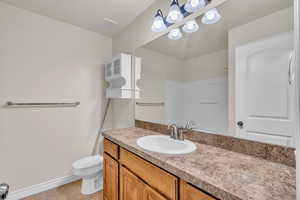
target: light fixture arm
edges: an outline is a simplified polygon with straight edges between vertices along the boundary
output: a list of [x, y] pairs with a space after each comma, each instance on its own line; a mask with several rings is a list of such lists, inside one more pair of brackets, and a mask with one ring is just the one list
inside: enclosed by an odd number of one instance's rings
[[155, 17], [160, 16], [163, 18], [164, 18], [163, 13], [161, 9], [158, 9], [156, 14]]
[[172, 0], [171, 6], [175, 5], [175, 4], [179, 6], [179, 4], [178, 0]]

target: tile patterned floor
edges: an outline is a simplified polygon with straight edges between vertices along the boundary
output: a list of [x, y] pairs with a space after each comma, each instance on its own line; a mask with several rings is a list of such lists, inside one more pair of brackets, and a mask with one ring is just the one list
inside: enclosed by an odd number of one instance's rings
[[80, 186], [81, 182], [79, 181], [75, 181], [77, 182], [70, 183], [51, 190], [47, 191], [28, 197], [27, 197], [22, 200], [103, 200], [102, 194], [103, 195], [102, 191], [96, 193], [91, 195], [82, 195], [80, 192]]

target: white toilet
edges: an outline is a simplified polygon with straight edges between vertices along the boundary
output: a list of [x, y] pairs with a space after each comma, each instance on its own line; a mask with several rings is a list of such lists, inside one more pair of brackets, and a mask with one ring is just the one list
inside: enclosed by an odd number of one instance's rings
[[101, 172], [103, 168], [103, 157], [99, 155], [95, 155], [97, 156], [91, 156], [83, 158], [75, 162], [74, 162], [72, 166], [73, 174], [81, 178], [82, 178], [81, 191], [81, 193], [86, 195], [94, 193], [102, 189], [103, 185], [103, 173]]

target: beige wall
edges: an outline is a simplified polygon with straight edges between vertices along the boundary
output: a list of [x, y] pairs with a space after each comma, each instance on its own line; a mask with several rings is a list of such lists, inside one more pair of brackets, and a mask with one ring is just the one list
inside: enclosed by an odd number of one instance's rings
[[[1, 160], [0, 169], [0, 181], [9, 183], [12, 191], [25, 187], [44, 182], [51, 179], [69, 175], [71, 171], [71, 164], [76, 160], [90, 154], [99, 127], [101, 108], [103, 101], [103, 91], [102, 64], [111, 59], [112, 40], [92, 32], [20, 9], [19, 9], [0, 2], [0, 105], [0, 156]], [[32, 102], [81, 101], [81, 106], [74, 108], [20, 108], [10, 109], [3, 107], [6, 101]]]
[[221, 50], [212, 53], [203, 55], [184, 61], [184, 80], [187, 81], [203, 80], [222, 77], [227, 76], [226, 67], [227, 69], [228, 57], [228, 51], [226, 50]]
[[229, 46], [228, 51], [229, 61], [228, 59], [229, 70], [228, 74], [229, 86], [229, 133], [235, 136], [235, 92], [234, 88], [235, 84], [235, 61], [234, 52], [236, 47], [249, 43], [249, 42], [258, 40], [277, 34], [291, 31], [293, 28], [293, 8], [287, 8], [251, 22], [241, 26], [234, 28], [229, 31], [228, 42]]

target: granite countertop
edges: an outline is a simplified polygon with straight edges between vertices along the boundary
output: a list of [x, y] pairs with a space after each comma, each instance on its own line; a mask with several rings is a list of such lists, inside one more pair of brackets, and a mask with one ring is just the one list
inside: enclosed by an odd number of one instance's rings
[[158, 166], [201, 189], [222, 200], [296, 200], [296, 172], [295, 168], [261, 159], [244, 154], [234, 152], [212, 146], [196, 143], [197, 150], [189, 154], [179, 155], [168, 155], [147, 151], [141, 148], [136, 144], [136, 140], [140, 137], [148, 135], [159, 135], [159, 133], [144, 129], [138, 128], [128, 128], [124, 129], [114, 129], [103, 133], [104, 137], [114, 142], [124, 148], [138, 155], [148, 161]]

